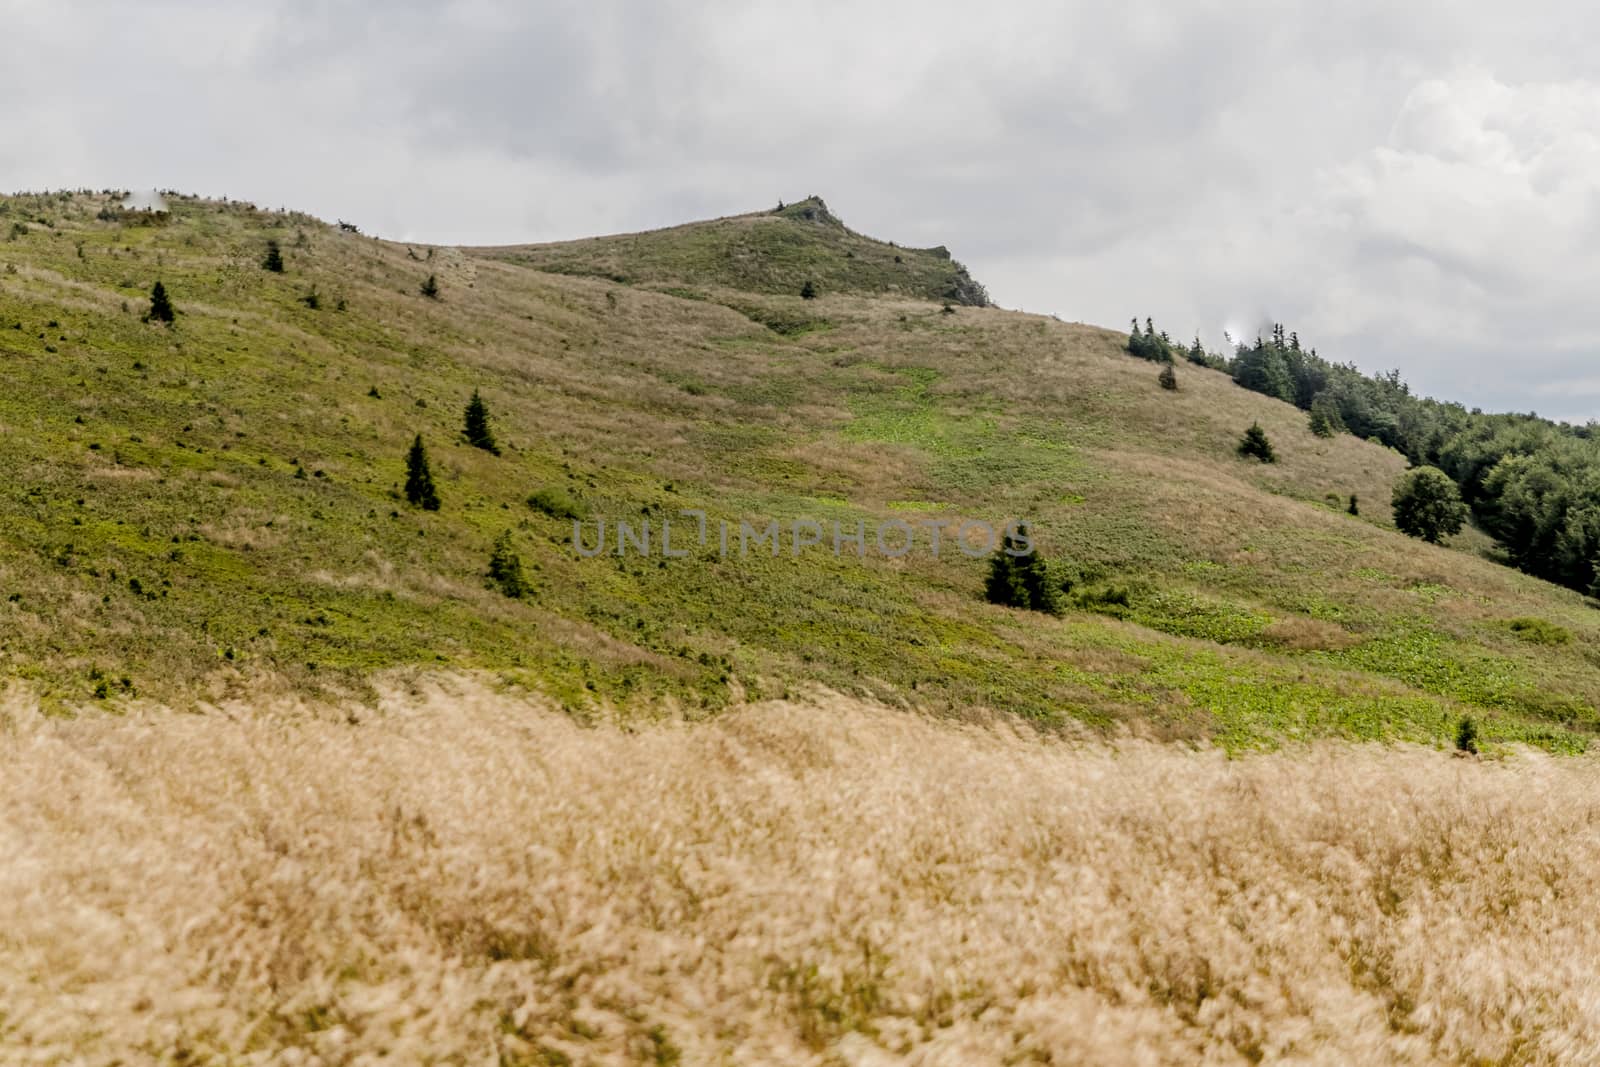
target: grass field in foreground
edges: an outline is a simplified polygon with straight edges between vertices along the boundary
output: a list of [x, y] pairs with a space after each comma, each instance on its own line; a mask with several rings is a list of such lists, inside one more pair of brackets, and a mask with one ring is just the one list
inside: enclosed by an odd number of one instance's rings
[[266, 698], [196, 716], [147, 711], [63, 721], [12, 695], [0, 717], [0, 1061], [22, 1064], [241, 1063], [760, 1064], [1558, 1063], [1579, 1061], [1600, 1045], [1600, 932], [1591, 915], [1600, 883], [1600, 770], [1590, 758], [1556, 759], [1523, 749], [1496, 760], [1459, 759], [1431, 749], [1324, 743], [1238, 758], [1153, 744], [1049, 741], [1004, 724], [958, 726], [836, 698], [738, 708], [707, 724], [581, 728], [563, 713], [460, 683], [431, 683], [333, 713]]

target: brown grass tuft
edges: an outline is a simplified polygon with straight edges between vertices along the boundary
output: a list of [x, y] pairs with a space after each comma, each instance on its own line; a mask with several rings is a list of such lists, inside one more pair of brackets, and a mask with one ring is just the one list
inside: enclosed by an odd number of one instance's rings
[[1294, 617], [1274, 621], [1263, 630], [1263, 637], [1275, 645], [1289, 651], [1335, 650], [1350, 647], [1359, 642], [1360, 638], [1337, 624], [1304, 617]]

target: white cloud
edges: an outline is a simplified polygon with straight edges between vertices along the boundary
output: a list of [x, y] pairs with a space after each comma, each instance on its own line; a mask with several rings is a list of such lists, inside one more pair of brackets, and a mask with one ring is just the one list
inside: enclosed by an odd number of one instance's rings
[[[1563, 391], [1538, 388], [1542, 376], [1562, 374], [1578, 352], [1600, 350], [1600, 313], [1591, 296], [1600, 269], [1600, 144], [1593, 133], [1600, 125], [1600, 86], [1584, 81], [1509, 85], [1483, 73], [1420, 83], [1401, 106], [1391, 138], [1340, 169], [1327, 185], [1327, 196], [1348, 228], [1330, 236], [1336, 258], [1328, 292], [1342, 299], [1316, 316], [1320, 328], [1387, 335], [1392, 352], [1415, 352], [1409, 370], [1442, 393], [1451, 394], [1463, 362], [1478, 363], [1484, 381], [1508, 397], [1542, 396], [1560, 401]], [[1575, 405], [1550, 412], [1575, 418], [1597, 413], [1588, 394], [1574, 390]], [[1494, 396], [1477, 396], [1474, 401], [1494, 405]]]

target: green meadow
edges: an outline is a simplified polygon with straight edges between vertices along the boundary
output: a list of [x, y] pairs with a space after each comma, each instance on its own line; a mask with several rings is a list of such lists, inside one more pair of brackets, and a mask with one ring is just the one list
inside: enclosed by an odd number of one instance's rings
[[[1239, 388], [1221, 372], [1183, 365], [1173, 392], [1109, 330], [980, 305], [978, 288], [945, 250], [907, 250], [848, 231], [819, 201], [642, 235], [492, 250], [404, 245], [250, 205], [172, 196], [166, 215], [127, 213], [106, 193], [0, 198], [0, 669], [67, 714], [143, 698], [188, 706], [270, 688], [324, 698], [369, 697], [376, 677], [447, 669], [550, 695], [573, 715], [708, 716], [737, 702], [820, 687], [941, 715], [1017, 715], [1044, 730], [1137, 733], [1248, 749], [1326, 735], [1449, 744], [1462, 717], [1474, 717], [1484, 739], [1580, 751], [1600, 724], [1599, 616], [1584, 597], [1495, 564], [1472, 529], [1439, 547], [1396, 533], [1386, 503], [1406, 460], [1348, 435], [1319, 439], [1295, 407]], [[956, 551], [868, 552], [730, 553], [688, 537], [686, 557], [576, 553], [572, 522], [674, 523], [674, 539], [696, 527], [687, 510], [717, 522], [861, 524], [1028, 520], [1067, 598], [1060, 618], [992, 606], [982, 597], [987, 561]], [[402, 494], [406, 447], [422, 434], [443, 506], [413, 509]], [[485, 579], [494, 541], [508, 533], [531, 591], [510, 599]], [[474, 448], [462, 438], [462, 412], [474, 389], [487, 401], [502, 454]], [[1271, 466], [1238, 457], [1234, 446], [1252, 421], [1267, 430], [1280, 459]], [[158, 279], [178, 310], [172, 326], [144, 321]], [[271, 240], [282, 248], [283, 274], [261, 266]]]

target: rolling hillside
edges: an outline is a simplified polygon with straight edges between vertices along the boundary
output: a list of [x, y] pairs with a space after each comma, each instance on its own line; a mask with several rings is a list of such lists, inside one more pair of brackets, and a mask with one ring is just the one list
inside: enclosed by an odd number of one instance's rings
[[[1348, 436], [1317, 439], [1294, 407], [1241, 390], [1220, 372], [1180, 366], [1178, 392], [1159, 389], [1154, 366], [1125, 356], [1121, 333], [992, 308], [944, 250], [901, 250], [852, 233], [818, 202], [639, 235], [497, 250], [408, 247], [249, 205], [173, 197], [167, 217], [123, 212], [114, 196], [83, 193], [0, 198], [0, 474], [0, 669], [64, 708], [143, 697], [181, 705], [269, 689], [361, 698], [383, 672], [470, 671], [542, 692], [579, 717], [611, 709], [696, 716], [813, 686], [947, 715], [1014, 714], [1052, 730], [1118, 729], [1246, 747], [1317, 735], [1446, 742], [1463, 716], [1479, 719], [1485, 738], [1581, 749], [1600, 722], [1599, 622], [1582, 597], [1490, 563], [1466, 545], [1439, 549], [1397, 535], [1386, 506], [1402, 457]], [[722, 558], [713, 536], [683, 558], [576, 554], [570, 517], [694, 525], [685, 508], [725, 522], [912, 523], [918, 547], [903, 558], [809, 550]], [[948, 550], [932, 558], [927, 521], [1029, 519], [1045, 554], [1074, 587], [1062, 619], [992, 607], [981, 597], [986, 561]], [[429, 447], [443, 508], [412, 510], [401, 496], [406, 448], [419, 432]], [[494, 542], [507, 532], [532, 584], [529, 597], [509, 600], [483, 578]], [[461, 440], [462, 410], [474, 389], [488, 402], [503, 452], [496, 457]], [[1234, 454], [1241, 430], [1259, 420], [1281, 457], [1266, 467]], [[142, 321], [157, 279], [178, 307], [174, 326]], [[281, 242], [286, 272], [261, 268], [268, 239]]]

